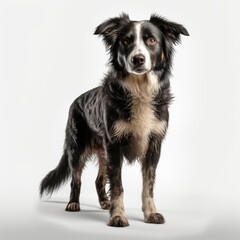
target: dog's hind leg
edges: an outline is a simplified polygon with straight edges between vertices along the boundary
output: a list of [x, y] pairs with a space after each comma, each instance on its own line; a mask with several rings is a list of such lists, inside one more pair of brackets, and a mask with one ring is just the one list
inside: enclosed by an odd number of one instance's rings
[[99, 169], [97, 177], [95, 182], [96, 186], [96, 188], [100, 205], [102, 209], [110, 209], [110, 202], [106, 193], [107, 174], [107, 170], [106, 161], [107, 161], [106, 157], [106, 153], [103, 147], [100, 147], [95, 150], [98, 158], [99, 165]]
[[78, 107], [73, 105], [70, 110], [66, 133], [65, 147], [68, 155], [68, 160], [72, 175], [71, 188], [70, 198], [69, 202], [66, 207], [65, 211], [80, 211], [80, 205], [79, 201], [81, 185], [81, 179], [82, 171], [89, 156], [89, 152], [91, 140], [92, 133], [85, 120], [82, 116]]
[[80, 159], [80, 154], [81, 153], [72, 151], [73, 152], [69, 153], [69, 158], [71, 165], [72, 171], [71, 190], [69, 203], [67, 205], [65, 210], [68, 211], [80, 211], [80, 205], [79, 201], [81, 185], [81, 176], [84, 165], [79, 159]]

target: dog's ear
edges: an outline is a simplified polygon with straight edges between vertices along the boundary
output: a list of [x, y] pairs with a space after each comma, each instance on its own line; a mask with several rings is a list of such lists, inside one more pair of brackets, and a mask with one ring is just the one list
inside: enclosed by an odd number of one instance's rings
[[150, 22], [152, 23], [159, 28], [166, 38], [171, 41], [175, 44], [179, 42], [180, 40], [180, 34], [187, 36], [189, 36], [189, 34], [185, 27], [179, 24], [172, 22], [168, 21], [162, 17], [154, 14], [150, 16]]
[[103, 39], [108, 47], [112, 45], [115, 41], [122, 26], [131, 22], [128, 15], [124, 13], [122, 13], [119, 17], [113, 18], [108, 19], [97, 27], [94, 33], [96, 35], [100, 35], [104, 38]]

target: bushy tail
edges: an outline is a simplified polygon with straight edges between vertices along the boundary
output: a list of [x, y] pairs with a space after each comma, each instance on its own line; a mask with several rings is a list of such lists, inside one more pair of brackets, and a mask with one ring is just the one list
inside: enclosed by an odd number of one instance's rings
[[68, 157], [66, 151], [64, 151], [64, 153], [57, 167], [53, 170], [49, 172], [41, 182], [40, 185], [40, 195], [42, 198], [43, 193], [46, 193], [46, 195], [51, 195], [54, 191], [59, 189], [59, 188], [68, 178], [70, 174], [70, 168], [68, 162]]

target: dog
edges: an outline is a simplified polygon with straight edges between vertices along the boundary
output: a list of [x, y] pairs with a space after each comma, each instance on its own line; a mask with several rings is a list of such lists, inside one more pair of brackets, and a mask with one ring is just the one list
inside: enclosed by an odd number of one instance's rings
[[[80, 205], [79, 201], [81, 184], [81, 175], [87, 160], [91, 159], [93, 155], [97, 156], [99, 164], [99, 171], [96, 180], [96, 188], [101, 209], [109, 209], [110, 215], [109, 226], [124, 227], [130, 225], [125, 215], [123, 197], [123, 189], [121, 177], [121, 170], [124, 158], [130, 163], [138, 160], [141, 165], [143, 181], [142, 196], [142, 207], [145, 223], [163, 224], [166, 220], [156, 209], [153, 196], [153, 191], [157, 165], [159, 161], [162, 142], [166, 134], [169, 118], [168, 107], [172, 99], [169, 81], [171, 74], [172, 59], [175, 45], [180, 42], [180, 35], [190, 36], [188, 32], [184, 26], [167, 20], [155, 14], [151, 15], [150, 20], [138, 21], [132, 21], [127, 14], [123, 13], [120, 16], [106, 20], [96, 28], [94, 34], [101, 36], [110, 55], [109, 63], [110, 68], [101, 85], [83, 94], [74, 101], [70, 107], [63, 154], [57, 167], [45, 176], [40, 185], [40, 195], [51, 194], [56, 190], [72, 175], [70, 199], [65, 211], [80, 211]], [[105, 189], [108, 180], [110, 188], [108, 195]]]

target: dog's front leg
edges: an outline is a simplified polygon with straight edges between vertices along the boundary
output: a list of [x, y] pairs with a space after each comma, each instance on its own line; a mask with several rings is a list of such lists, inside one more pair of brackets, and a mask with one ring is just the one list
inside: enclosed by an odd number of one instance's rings
[[149, 146], [145, 156], [142, 160], [142, 173], [143, 179], [142, 200], [142, 209], [144, 213], [144, 221], [147, 223], [163, 224], [165, 221], [163, 216], [159, 213], [157, 213], [153, 197], [153, 189], [155, 180], [156, 168], [159, 160], [161, 147], [161, 140], [158, 139], [154, 137], [155, 138], [151, 138], [149, 142]]
[[116, 144], [107, 144], [108, 167], [108, 176], [110, 184], [110, 198], [111, 202], [110, 215], [109, 226], [120, 227], [124, 227], [129, 225], [127, 220], [125, 216], [125, 213], [123, 199], [123, 190], [121, 176], [122, 163], [123, 159], [123, 155], [121, 154], [120, 147]]

